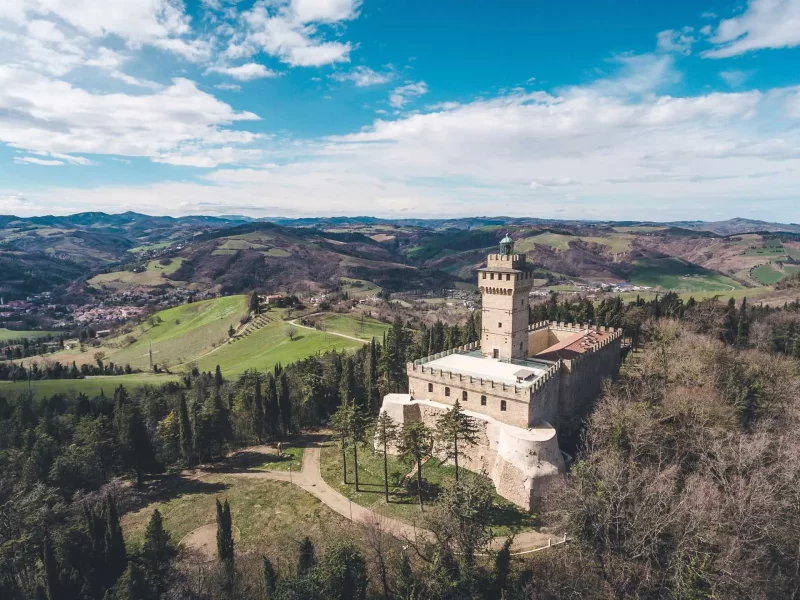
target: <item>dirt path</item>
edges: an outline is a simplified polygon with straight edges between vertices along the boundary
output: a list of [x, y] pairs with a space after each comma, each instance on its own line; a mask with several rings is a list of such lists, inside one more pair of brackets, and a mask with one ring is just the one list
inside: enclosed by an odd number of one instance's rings
[[[290, 482], [313, 495], [330, 508], [346, 518], [359, 523], [377, 525], [384, 531], [400, 539], [409, 540], [418, 540], [429, 538], [430, 532], [414, 525], [382, 514], [355, 503], [335, 490], [322, 478], [320, 469], [322, 440], [328, 436], [307, 436], [296, 445], [305, 448], [301, 472], [237, 470], [233, 469], [224, 471], [208, 470], [197, 470], [187, 473], [189, 477], [200, 479], [215, 472], [239, 477], [265, 479]], [[531, 530], [515, 534], [511, 553], [518, 556], [566, 542], [565, 536], [555, 536]], [[505, 542], [507, 537], [495, 537], [490, 544], [492, 549], [497, 551]]]

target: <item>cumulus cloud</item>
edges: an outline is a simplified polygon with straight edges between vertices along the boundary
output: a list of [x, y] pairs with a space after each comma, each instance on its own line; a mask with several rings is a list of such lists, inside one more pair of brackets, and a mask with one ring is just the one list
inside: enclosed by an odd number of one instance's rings
[[393, 70], [389, 70], [382, 72], [377, 72], [370, 68], [365, 66], [357, 66], [347, 72], [337, 72], [332, 74], [331, 78], [340, 82], [352, 81], [358, 87], [366, 87], [388, 83], [394, 79], [396, 75]]
[[685, 27], [681, 30], [668, 30], [662, 31], [657, 34], [657, 47], [660, 52], [674, 52], [686, 55], [691, 54], [691, 49], [695, 39], [692, 33], [694, 28], [690, 27]]
[[800, 0], [750, 0], [746, 9], [741, 15], [720, 21], [709, 40], [716, 46], [702, 54], [710, 58], [726, 58], [761, 49], [789, 48], [800, 45]]
[[428, 91], [428, 85], [423, 81], [412, 82], [394, 89], [389, 96], [389, 105], [398, 109], [402, 108], [414, 98], [426, 94]]
[[342, 23], [356, 17], [360, 3], [356, 0], [259, 0], [250, 9], [243, 12], [240, 17], [242, 30], [233, 32], [225, 55], [232, 59], [251, 56], [261, 50], [293, 67], [312, 67], [350, 61], [351, 43], [327, 40], [323, 26]]
[[249, 81], [254, 79], [274, 77], [278, 75], [276, 72], [269, 69], [262, 64], [254, 63], [247, 63], [239, 66], [215, 66], [208, 68], [206, 72], [218, 73], [229, 76], [240, 81]]
[[233, 110], [231, 106], [198, 89], [194, 82], [180, 78], [174, 79], [170, 85], [157, 92], [134, 95], [119, 93], [91, 93], [65, 82], [10, 66], [0, 66], [0, 141], [16, 148], [63, 157], [69, 154], [108, 154], [122, 156], [141, 156], [162, 160], [192, 143], [190, 155], [195, 156], [206, 151], [211, 158], [204, 166], [215, 166], [217, 159], [226, 157], [217, 149], [252, 143], [260, 137], [256, 134], [229, 129], [234, 122], [258, 120], [254, 113]]

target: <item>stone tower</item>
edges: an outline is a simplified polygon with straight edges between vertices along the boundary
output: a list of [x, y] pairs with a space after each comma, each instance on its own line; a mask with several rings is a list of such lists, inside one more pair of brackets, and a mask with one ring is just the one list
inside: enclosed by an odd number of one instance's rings
[[500, 253], [487, 255], [487, 267], [479, 270], [479, 286], [483, 297], [481, 347], [482, 353], [485, 357], [504, 359], [520, 359], [524, 360], [528, 358], [529, 294], [533, 284], [533, 272], [527, 267], [525, 254], [514, 254], [514, 241], [507, 235], [500, 243]]

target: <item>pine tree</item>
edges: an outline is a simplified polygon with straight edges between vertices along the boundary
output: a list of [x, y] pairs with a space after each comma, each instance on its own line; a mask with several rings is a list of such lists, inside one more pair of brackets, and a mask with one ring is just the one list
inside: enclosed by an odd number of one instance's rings
[[106, 597], [109, 600], [151, 600], [154, 596], [154, 591], [148, 580], [144, 571], [136, 562], [131, 562], [127, 567], [123, 574], [113, 589], [109, 591]]
[[140, 411], [137, 405], [132, 405], [129, 410], [129, 415], [127, 425], [128, 429], [127, 434], [127, 450], [129, 462], [136, 472], [136, 477], [137, 487], [142, 485], [144, 471], [153, 468], [156, 462], [155, 455], [150, 438]]
[[250, 297], [249, 302], [249, 310], [254, 314], [259, 314], [260, 306], [259, 296], [258, 296], [257, 292], [253, 291]]
[[397, 439], [397, 426], [394, 421], [387, 412], [383, 411], [379, 416], [376, 425], [376, 443], [383, 449], [384, 478], [385, 499], [388, 505], [389, 501], [388, 466], [388, 446]]
[[224, 381], [221, 371], [220, 365], [216, 365], [215, 374], [215, 387], [218, 389], [223, 385]]
[[298, 573], [302, 575], [307, 573], [317, 564], [317, 560], [315, 547], [310, 538], [306, 536], [301, 542], [298, 554]]
[[497, 553], [494, 558], [493, 573], [493, 597], [500, 598], [504, 597], [509, 585], [509, 578], [511, 571], [511, 554], [510, 550], [512, 541], [512, 538], [507, 538], [502, 548]]
[[274, 597], [277, 584], [277, 575], [271, 562], [267, 557], [263, 557], [262, 562], [262, 573], [263, 577], [266, 600], [272, 600]]
[[431, 449], [433, 438], [430, 429], [422, 423], [406, 423], [401, 429], [397, 447], [399, 455], [402, 460], [408, 461], [413, 460], [417, 466], [417, 479], [418, 497], [420, 508], [423, 511], [423, 489], [422, 464], [431, 454]]
[[364, 387], [366, 394], [366, 409], [369, 414], [374, 414], [373, 412], [378, 403], [379, 398], [378, 393], [378, 360], [377, 343], [374, 336], [369, 345], [367, 357], [367, 362], [364, 369]]
[[221, 562], [232, 562], [234, 558], [234, 544], [230, 508], [227, 498], [222, 505], [217, 498], [216, 502], [217, 518], [217, 540], [218, 560]]
[[325, 553], [323, 568], [325, 576], [327, 591], [326, 598], [333, 600], [366, 600], [368, 580], [366, 562], [361, 554], [352, 542], [346, 541], [337, 543]]
[[181, 393], [179, 403], [180, 445], [184, 463], [189, 466], [194, 465], [193, 449], [192, 428], [188, 412], [185, 396]]
[[401, 556], [396, 578], [397, 600], [414, 600], [416, 597], [416, 587], [412, 565], [408, 556], [407, 552], [403, 551]]
[[474, 419], [464, 413], [457, 399], [453, 408], [438, 417], [436, 427], [436, 440], [441, 449], [447, 453], [448, 457], [454, 459], [456, 483], [459, 481], [459, 465], [458, 461], [459, 451], [459, 446], [475, 446], [478, 442], [478, 429]]

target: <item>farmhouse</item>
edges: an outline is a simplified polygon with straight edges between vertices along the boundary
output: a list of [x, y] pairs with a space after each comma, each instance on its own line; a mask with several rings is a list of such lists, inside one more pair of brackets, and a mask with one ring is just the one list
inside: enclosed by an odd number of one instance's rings
[[622, 330], [579, 324], [545, 322], [529, 324], [529, 294], [533, 285], [533, 272], [527, 264], [525, 254], [515, 254], [513, 240], [507, 236], [501, 241], [500, 253], [489, 255], [486, 267], [478, 271], [478, 281], [483, 300], [481, 341], [421, 359], [407, 365], [409, 384], [408, 394], [387, 394], [381, 407], [398, 423], [421, 422], [433, 427], [438, 416], [458, 401], [480, 428], [480, 443], [464, 450], [463, 465], [470, 470], [486, 472], [493, 481], [498, 493], [521, 507], [532, 510], [538, 498], [546, 494], [550, 483], [565, 470], [565, 462], [558, 440], [575, 434], [599, 393], [604, 379], [614, 377], [619, 370]]

